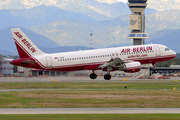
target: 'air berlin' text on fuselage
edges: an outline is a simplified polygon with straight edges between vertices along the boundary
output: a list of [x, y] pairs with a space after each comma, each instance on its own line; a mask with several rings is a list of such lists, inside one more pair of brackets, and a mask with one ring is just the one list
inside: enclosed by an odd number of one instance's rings
[[19, 32], [15, 32], [13, 33], [17, 35], [16, 36], [20, 39], [22, 39], [21, 41], [25, 44], [23, 45], [25, 45], [29, 48], [28, 49], [32, 51], [32, 53], [36, 52], [36, 50], [25, 38], [24, 40], [23, 37]]
[[141, 52], [148, 51], [152, 51], [152, 46], [149, 46], [145, 47], [140, 47], [132, 48], [128, 48], [122, 49], [121, 53], [125, 53], [136, 52]]

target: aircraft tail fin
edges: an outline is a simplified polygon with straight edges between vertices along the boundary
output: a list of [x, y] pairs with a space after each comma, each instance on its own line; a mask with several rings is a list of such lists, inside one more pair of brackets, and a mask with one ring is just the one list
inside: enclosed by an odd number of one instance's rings
[[16, 45], [20, 58], [24, 58], [31, 57], [44, 54], [29, 38], [24, 34], [20, 28], [12, 28], [11, 31]]

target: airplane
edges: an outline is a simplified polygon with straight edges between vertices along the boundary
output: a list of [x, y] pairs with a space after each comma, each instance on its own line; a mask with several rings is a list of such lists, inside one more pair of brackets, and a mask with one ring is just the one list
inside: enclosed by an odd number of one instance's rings
[[105, 81], [106, 80], [110, 80], [111, 78], [110, 72], [115, 71], [123, 71], [128, 73], [132, 73], [139, 72], [141, 69], [141, 65], [144, 64], [151, 64], [155, 67], [156, 63], [165, 61], [170, 60], [176, 57], [176, 53], [167, 47], [163, 45], [157, 44], [151, 44], [143, 45], [131, 46], [112, 48], [96, 49], [92, 50], [78, 51], [70, 52], [56, 53], [50, 54], [42, 52], [21, 30], [20, 28], [12, 28], [11, 30], [20, 58], [11, 61], [11, 64], [24, 67], [44, 70], [51, 71], [71, 71], [88, 70], [92, 70], [92, 74], [91, 72], [90, 77], [92, 79], [96, 79], [97, 75], [95, 74], [95, 70], [100, 70], [108, 72], [104, 76]]

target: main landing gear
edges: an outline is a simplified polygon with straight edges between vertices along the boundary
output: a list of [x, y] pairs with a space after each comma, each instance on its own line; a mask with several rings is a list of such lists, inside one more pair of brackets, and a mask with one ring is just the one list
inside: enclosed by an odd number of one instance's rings
[[[104, 79], [106, 80], [110, 80], [111, 78], [110, 72], [106, 72], [108, 73], [104, 75]], [[96, 79], [97, 77], [97, 76], [94, 72], [93, 70], [93, 73], [90, 74], [90, 78], [92, 79]], [[109, 68], [109, 70], [110, 70], [110, 69]]]
[[[105, 76], [104, 74], [104, 79], [106, 80], [110, 80], [111, 79], [111, 75], [110, 74], [106, 74]], [[96, 79], [97, 77], [98, 76], [94, 73], [90, 74], [90, 76], [91, 79]]]
[[107, 67], [107, 73], [108, 74], [104, 75], [104, 79], [106, 80], [110, 80], [111, 78], [110, 72], [112, 69], [112, 67]]
[[96, 79], [97, 77], [97, 76], [94, 72], [94, 70], [92, 74], [90, 74], [90, 78], [92, 79]]
[[105, 76], [104, 74], [104, 79], [106, 80], [110, 80], [111, 79], [111, 75], [110, 74], [106, 74]]

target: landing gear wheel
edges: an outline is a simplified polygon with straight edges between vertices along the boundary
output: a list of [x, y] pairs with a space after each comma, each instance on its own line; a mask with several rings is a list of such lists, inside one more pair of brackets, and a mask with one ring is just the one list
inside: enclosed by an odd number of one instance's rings
[[91, 79], [96, 79], [97, 77], [98, 76], [94, 73], [90, 74], [90, 76]]
[[105, 81], [106, 80], [110, 80], [111, 79], [111, 75], [107, 74], [105, 75], [104, 76]]
[[158, 73], [158, 71], [156, 69], [152, 72], [157, 73]]

